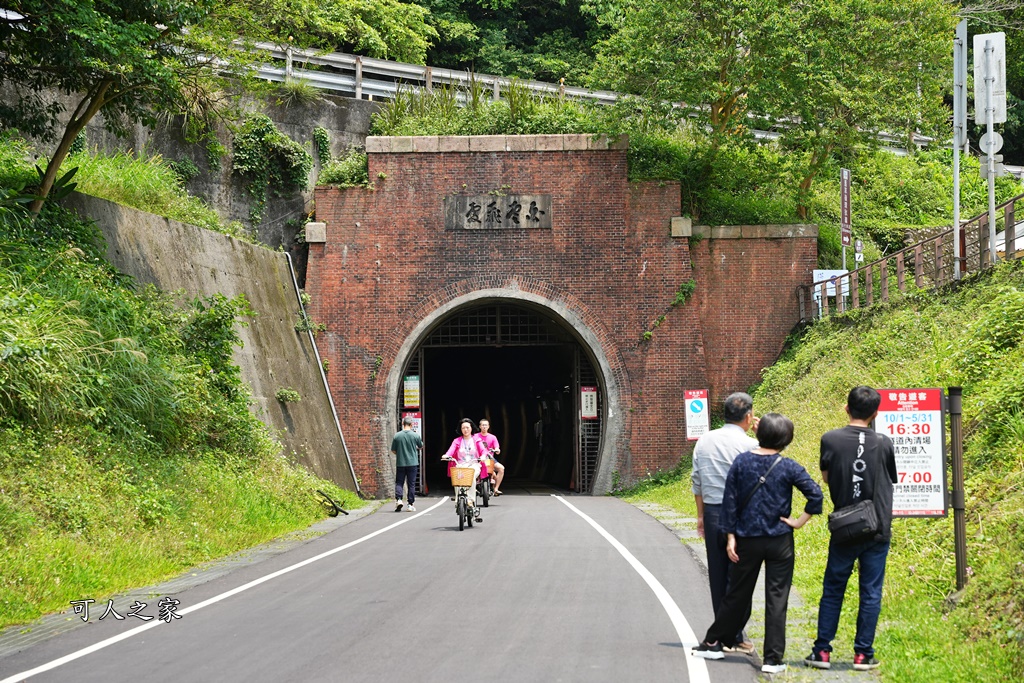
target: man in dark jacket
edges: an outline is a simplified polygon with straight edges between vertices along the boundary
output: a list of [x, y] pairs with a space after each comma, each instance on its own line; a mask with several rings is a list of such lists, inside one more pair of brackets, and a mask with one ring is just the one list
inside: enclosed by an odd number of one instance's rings
[[836, 635], [845, 591], [855, 563], [859, 563], [859, 605], [855, 640], [853, 669], [870, 670], [880, 665], [874, 656], [873, 642], [880, 612], [885, 568], [891, 537], [893, 486], [898, 480], [893, 443], [888, 437], [873, 430], [871, 424], [877, 414], [881, 399], [878, 391], [866, 386], [857, 386], [849, 392], [846, 409], [850, 423], [845, 427], [827, 432], [820, 441], [820, 467], [835, 509], [868, 500], [872, 501], [879, 521], [878, 534], [865, 540], [845, 544], [831, 538], [818, 615], [817, 636], [812, 652], [805, 660], [808, 666], [824, 669], [831, 667], [832, 641]]

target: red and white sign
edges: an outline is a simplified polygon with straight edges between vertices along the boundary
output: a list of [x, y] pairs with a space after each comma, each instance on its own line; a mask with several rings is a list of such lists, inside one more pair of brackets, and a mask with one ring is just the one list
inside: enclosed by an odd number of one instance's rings
[[894, 444], [898, 476], [894, 489], [893, 516], [946, 517], [946, 481], [944, 427], [941, 388], [930, 389], [878, 389], [882, 399], [875, 423], [875, 430], [891, 438]]
[[585, 420], [594, 420], [598, 419], [598, 404], [597, 387], [589, 386], [581, 386], [581, 418]]
[[697, 440], [709, 431], [709, 409], [708, 390], [684, 390], [685, 417], [687, 440]]

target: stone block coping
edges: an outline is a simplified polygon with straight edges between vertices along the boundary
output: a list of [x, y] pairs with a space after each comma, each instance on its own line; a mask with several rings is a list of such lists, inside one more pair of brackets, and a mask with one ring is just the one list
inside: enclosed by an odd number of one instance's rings
[[786, 224], [782, 225], [770, 224], [766, 225], [718, 226], [692, 226], [692, 236], [713, 239], [779, 239], [809, 237], [818, 238], [818, 226], [810, 224]]
[[630, 143], [627, 135], [618, 136], [582, 134], [566, 134], [562, 135], [503, 135], [481, 136], [371, 136], [366, 138], [365, 149], [369, 154], [412, 153], [489, 152], [575, 151], [626, 150]]
[[326, 243], [326, 223], [322, 222], [310, 222], [305, 225], [305, 241], [308, 243]]

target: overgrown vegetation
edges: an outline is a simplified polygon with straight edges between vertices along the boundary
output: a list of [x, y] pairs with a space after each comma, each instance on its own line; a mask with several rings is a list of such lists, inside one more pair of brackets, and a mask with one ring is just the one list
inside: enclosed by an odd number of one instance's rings
[[[905, 247], [907, 231], [950, 223], [952, 214], [952, 156], [949, 150], [918, 150], [913, 156], [899, 156], [884, 150], [849, 150], [823, 163], [814, 185], [806, 192], [800, 188], [804, 153], [784, 150], [779, 144], [741, 138], [715, 143], [701, 127], [692, 125], [678, 108], [638, 98], [623, 98], [614, 106], [598, 106], [574, 100], [534, 96], [521, 85], [514, 82], [497, 102], [477, 81], [463, 89], [435, 88], [432, 93], [401, 92], [373, 116], [373, 135], [463, 135], [600, 133], [629, 135], [628, 176], [630, 181], [667, 180], [680, 182], [683, 212], [699, 223], [714, 225], [777, 224], [800, 222], [798, 200], [803, 192], [808, 212], [807, 222], [819, 225], [819, 261], [822, 267], [837, 267], [841, 260], [839, 189], [840, 167], [850, 168], [852, 173], [853, 235], [865, 239], [867, 259]], [[976, 159], [966, 158], [961, 169], [961, 210], [964, 217], [983, 212], [986, 207], [985, 183], [978, 177]], [[1010, 175], [997, 179], [997, 203], [1022, 192], [1021, 184]]]
[[187, 192], [183, 186], [183, 180], [199, 171], [192, 161], [168, 162], [157, 154], [140, 158], [129, 152], [119, 152], [112, 155], [99, 154], [96, 150], [68, 156], [64, 168], [78, 168], [78, 191], [213, 231], [224, 233], [251, 243], [254, 239], [241, 223], [234, 221], [226, 223], [202, 200]]
[[[819, 438], [825, 431], [846, 424], [842, 408], [848, 388], [862, 382], [878, 387], [963, 387], [969, 583], [963, 594], [956, 597], [952, 519], [901, 519], [894, 522], [894, 537], [887, 573], [882, 619], [876, 643], [883, 681], [1016, 681], [1024, 661], [1024, 553], [1024, 393], [1016, 371], [1024, 365], [1024, 264], [1013, 261], [976, 276], [936, 297], [918, 294], [877, 310], [854, 312], [819, 323], [795, 336], [783, 358], [765, 372], [763, 381], [754, 393], [756, 412], [779, 411], [794, 419], [797, 437], [786, 453], [817, 474]], [[816, 520], [799, 533], [795, 585], [812, 611], [820, 595], [828, 539], [824, 519]], [[695, 514], [689, 487], [689, 462], [685, 460], [677, 471], [635, 489], [634, 494]], [[851, 652], [857, 591], [852, 581], [837, 645], [838, 652]], [[813, 633], [791, 633], [791, 648], [811, 641]], [[796, 651], [787, 656], [797, 659], [807, 653]]]
[[322, 167], [317, 182], [323, 185], [334, 185], [338, 187], [371, 187], [368, 175], [368, 161], [365, 153], [356, 148], [352, 148], [343, 156], [336, 159], [329, 159]]
[[[355, 507], [359, 498], [315, 477], [282, 456], [281, 447], [248, 408], [249, 394], [230, 355], [239, 343], [236, 326], [252, 313], [244, 299], [219, 296], [184, 302], [152, 288], [136, 289], [105, 262], [97, 228], [49, 203], [33, 221], [11, 188], [36, 175], [16, 151], [0, 155], [0, 567], [0, 627], [30, 620], [43, 613], [67, 608], [69, 599], [102, 599], [113, 593], [154, 582], [201, 562], [303, 527], [324, 514], [312, 491], [319, 488]], [[111, 186], [136, 183], [139, 160], [124, 159], [114, 175], [102, 181]], [[167, 169], [152, 182], [175, 182]], [[86, 179], [98, 175], [84, 169]]]
[[250, 207], [250, 220], [254, 226], [260, 222], [266, 209], [268, 192], [272, 192], [277, 196], [283, 196], [286, 191], [304, 191], [308, 185], [308, 177], [313, 165], [313, 158], [304, 147], [279, 131], [269, 117], [263, 114], [251, 114], [235, 134], [232, 154], [234, 171], [248, 180], [248, 191], [252, 200]]

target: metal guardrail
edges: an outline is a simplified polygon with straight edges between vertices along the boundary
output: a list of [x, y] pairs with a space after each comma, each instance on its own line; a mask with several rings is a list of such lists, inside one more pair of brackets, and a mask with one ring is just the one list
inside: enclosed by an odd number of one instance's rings
[[1024, 220], [1018, 220], [1017, 206], [1024, 203], [1023, 193], [997, 207], [997, 232], [1002, 225], [1003, 242], [989, 245], [988, 212], [982, 213], [960, 225], [960, 254], [953, 254], [953, 227], [841, 276], [798, 287], [799, 306], [801, 323], [830, 315], [889, 301], [891, 289], [906, 293], [911, 281], [916, 289], [935, 289], [954, 280], [955, 262], [959, 262], [961, 274], [988, 269], [1002, 253], [1002, 259], [1024, 259]]
[[[456, 96], [461, 101], [466, 99], [465, 90], [474, 82], [491, 91], [494, 101], [514, 83], [537, 95], [568, 97], [608, 105], [613, 104], [622, 97], [621, 93], [532, 80], [527, 80], [398, 62], [343, 53], [324, 53], [313, 50], [279, 46], [273, 43], [258, 42], [252, 45], [283, 65], [265, 64], [258, 67], [258, 77], [275, 82], [304, 81], [316, 88], [360, 99], [393, 99], [400, 89], [430, 92], [434, 86], [453, 86], [459, 91]], [[906, 155], [907, 151], [900, 146], [904, 139], [884, 132], [878, 134], [878, 139], [893, 153]], [[756, 139], [777, 139], [782, 135], [778, 131], [751, 129]], [[934, 139], [923, 136], [914, 136], [919, 145], [929, 145]]]
[[[614, 92], [575, 87], [538, 81], [526, 80], [411, 64], [342, 53], [320, 53], [313, 50], [281, 47], [271, 43], [256, 43], [254, 47], [265, 52], [274, 59], [284, 61], [284, 67], [270, 64], [262, 65], [258, 71], [259, 77], [276, 82], [284, 82], [295, 79], [305, 81], [314, 87], [359, 98], [393, 98], [400, 88], [429, 91], [435, 86], [454, 86], [465, 88], [475, 82], [490, 90], [495, 99], [514, 82], [534, 93], [589, 100], [602, 104], [613, 104], [621, 95]], [[307, 68], [310, 64], [317, 68]]]

